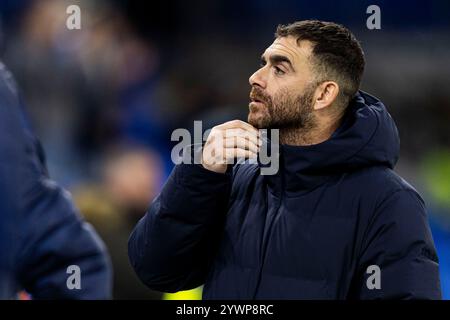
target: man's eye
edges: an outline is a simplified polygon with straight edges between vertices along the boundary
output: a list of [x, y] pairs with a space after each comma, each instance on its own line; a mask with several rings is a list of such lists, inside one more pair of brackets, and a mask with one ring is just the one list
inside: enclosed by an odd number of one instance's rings
[[275, 71], [274, 70], [275, 74], [280, 75], [282, 75], [286, 73], [278, 67], [274, 66], [276, 67], [274, 67]]

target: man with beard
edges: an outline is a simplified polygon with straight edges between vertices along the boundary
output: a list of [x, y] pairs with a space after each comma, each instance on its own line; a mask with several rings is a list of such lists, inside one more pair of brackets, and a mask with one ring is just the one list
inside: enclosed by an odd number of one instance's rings
[[[129, 254], [132, 264], [142, 281], [153, 289], [170, 292], [188, 289], [204, 284], [204, 299], [441, 299], [437, 256], [428, 223], [424, 202], [415, 189], [393, 171], [399, 152], [399, 136], [393, 120], [382, 103], [377, 98], [358, 90], [365, 65], [363, 52], [358, 42], [349, 30], [335, 23], [308, 20], [278, 27], [274, 43], [262, 54], [262, 66], [250, 78], [251, 87], [248, 123], [236, 120], [214, 127], [205, 145], [201, 165], [177, 165], [147, 214], [137, 225], [129, 240]], [[257, 128], [279, 129], [279, 171], [273, 175], [262, 175], [258, 152], [260, 145]], [[257, 158], [257, 162], [251, 161], [231, 166], [236, 157]]]

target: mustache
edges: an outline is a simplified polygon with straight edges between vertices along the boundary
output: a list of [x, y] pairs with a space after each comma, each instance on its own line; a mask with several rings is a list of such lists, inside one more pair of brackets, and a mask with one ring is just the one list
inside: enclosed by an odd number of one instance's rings
[[264, 102], [269, 102], [271, 101], [271, 97], [258, 87], [252, 87], [249, 97], [253, 100], [258, 100]]

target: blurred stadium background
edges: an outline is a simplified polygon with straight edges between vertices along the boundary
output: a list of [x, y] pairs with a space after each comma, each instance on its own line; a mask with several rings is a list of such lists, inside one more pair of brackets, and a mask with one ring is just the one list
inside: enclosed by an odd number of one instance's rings
[[[82, 213], [96, 228], [108, 246], [115, 269], [114, 297], [122, 299], [200, 298], [200, 290], [179, 296], [166, 296], [147, 290], [137, 279], [128, 263], [126, 243], [131, 230], [161, 186], [173, 166], [170, 159], [171, 133], [175, 128], [191, 128], [194, 120], [203, 120], [203, 127], [207, 128], [233, 118], [246, 119], [248, 102], [248, 77], [259, 65], [259, 56], [271, 42], [276, 24], [311, 18], [339, 22], [349, 27], [361, 41], [366, 54], [367, 66], [362, 88], [383, 100], [396, 121], [401, 135], [401, 155], [397, 170], [422, 193], [428, 206], [434, 239], [438, 250], [444, 299], [450, 298], [450, 1], [334, 1], [266, 0], [188, 1], [178, 0], [150, 1], [144, 6], [144, 1], [96, 0], [0, 0], [1, 58], [14, 74], [28, 106], [28, 112], [47, 153], [47, 160], [51, 177], [73, 192], [74, 198]], [[82, 30], [66, 29], [66, 7], [75, 3], [81, 7]], [[367, 30], [366, 25], [366, 7], [375, 3], [381, 7], [381, 30]]]

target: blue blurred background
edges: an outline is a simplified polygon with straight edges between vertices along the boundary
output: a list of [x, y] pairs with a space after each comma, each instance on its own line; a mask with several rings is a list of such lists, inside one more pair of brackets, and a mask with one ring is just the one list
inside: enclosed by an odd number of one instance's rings
[[[143, 1], [97, 0], [0, 0], [1, 58], [14, 74], [28, 106], [28, 113], [45, 148], [50, 173], [53, 178], [71, 191], [81, 212], [97, 229], [109, 248], [115, 269], [114, 297], [119, 298], [161, 299], [161, 294], [147, 290], [139, 282], [128, 264], [126, 242], [132, 227], [143, 214], [172, 168], [170, 135], [175, 128], [191, 128], [194, 120], [203, 120], [203, 129], [234, 118], [246, 119], [249, 92], [248, 77], [259, 66], [259, 56], [272, 41], [276, 25], [305, 19], [318, 19], [338, 22], [348, 26], [361, 42], [366, 54], [367, 65], [362, 88], [383, 100], [396, 121], [401, 135], [401, 156], [396, 170], [421, 192], [428, 206], [433, 235], [438, 250], [444, 299], [450, 298], [450, 1], [332, 1], [268, 0], [186, 1], [178, 0], [150, 1], [145, 5]], [[82, 30], [67, 30], [66, 25], [66, 7], [72, 4], [80, 5]], [[367, 6], [375, 4], [381, 8], [381, 30], [367, 30]]]

